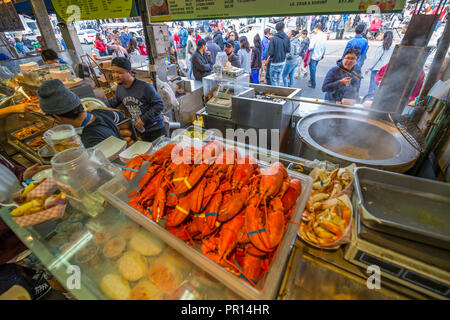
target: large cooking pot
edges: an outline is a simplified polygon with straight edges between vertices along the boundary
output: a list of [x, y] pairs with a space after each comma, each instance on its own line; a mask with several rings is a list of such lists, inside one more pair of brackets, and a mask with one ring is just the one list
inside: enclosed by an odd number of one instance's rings
[[358, 166], [367, 166], [391, 171], [404, 172], [413, 166], [419, 154], [408, 142], [391, 123], [369, 116], [365, 113], [346, 111], [326, 111], [311, 114], [301, 119], [297, 125], [297, 131], [302, 141], [300, 156], [307, 159], [327, 160], [344, 166], [355, 162]]

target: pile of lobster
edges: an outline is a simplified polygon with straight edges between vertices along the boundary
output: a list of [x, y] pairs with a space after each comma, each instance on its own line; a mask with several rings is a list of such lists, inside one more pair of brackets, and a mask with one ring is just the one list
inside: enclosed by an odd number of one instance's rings
[[134, 179], [145, 161], [149, 162], [148, 168], [135, 189], [129, 195], [129, 205], [157, 223], [164, 217], [165, 221], [164, 227], [170, 232], [195, 247], [195, 242], [201, 245], [202, 253], [223, 267], [255, 285], [270, 267], [294, 209], [296, 201], [302, 190], [301, 182], [296, 179], [290, 179], [284, 166], [278, 162], [265, 169], [259, 169], [256, 160], [250, 155], [242, 156], [236, 148], [226, 148], [219, 140], [213, 140], [201, 148], [191, 147], [182, 148], [179, 144], [169, 144], [151, 155], [140, 155], [130, 160], [124, 169], [123, 174], [129, 180]]

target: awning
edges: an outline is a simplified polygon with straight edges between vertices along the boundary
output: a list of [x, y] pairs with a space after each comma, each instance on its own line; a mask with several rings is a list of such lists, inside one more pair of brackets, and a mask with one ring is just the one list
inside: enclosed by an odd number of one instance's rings
[[[22, 1], [24, 0], [17, 0], [13, 1], [15, 2], [14, 6], [18, 14], [26, 15], [32, 17], [34, 16], [33, 13], [30, 3], [30, 0]], [[55, 12], [53, 5], [51, 1], [52, 0], [44, 0], [47, 10], [49, 14], [54, 14]]]

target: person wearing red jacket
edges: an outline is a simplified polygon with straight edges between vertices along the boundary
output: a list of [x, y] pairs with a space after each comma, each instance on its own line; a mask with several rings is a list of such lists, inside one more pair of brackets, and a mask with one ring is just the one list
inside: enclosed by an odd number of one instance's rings
[[102, 39], [101, 33], [97, 33], [96, 36], [95, 47], [98, 51], [100, 56], [105, 56], [107, 55], [106, 50], [106, 46], [103, 40]]
[[[424, 70], [422, 70], [420, 75], [408, 100], [408, 104], [412, 101], [414, 101], [416, 97], [418, 97], [420, 93], [424, 81], [425, 75], [425, 74]], [[375, 77], [375, 82], [378, 86], [381, 82], [388, 65], [387, 63], [386, 65], [381, 68], [378, 72]]]
[[140, 37], [137, 38], [138, 49], [141, 55], [146, 56], [148, 55], [147, 49], [145, 44], [142, 38]]

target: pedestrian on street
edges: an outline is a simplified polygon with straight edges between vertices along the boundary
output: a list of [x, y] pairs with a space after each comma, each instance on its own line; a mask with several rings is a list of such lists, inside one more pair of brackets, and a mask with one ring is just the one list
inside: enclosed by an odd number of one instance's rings
[[368, 94], [372, 94], [376, 91], [378, 86], [375, 82], [375, 78], [380, 69], [389, 62], [393, 52], [395, 46], [393, 44], [393, 35], [392, 31], [386, 31], [383, 37], [383, 44], [379, 47], [378, 47], [371, 65], [365, 73], [366, 75], [370, 72], [371, 73]]
[[325, 92], [325, 100], [334, 103], [346, 103], [342, 101], [347, 98], [351, 102], [359, 100], [359, 91], [361, 80], [361, 70], [357, 62], [360, 51], [358, 47], [348, 47], [345, 52], [343, 58], [337, 61], [336, 65], [329, 70], [324, 80], [322, 87], [322, 91]]
[[[286, 63], [283, 72], [282, 76], [283, 80], [283, 85], [286, 87], [293, 87], [294, 79], [294, 75], [297, 68], [299, 64], [299, 60], [301, 48], [300, 42], [297, 37], [298, 31], [296, 30], [291, 30], [288, 36], [290, 39], [290, 52], [286, 56]], [[289, 77], [289, 83], [287, 78]]]
[[227, 41], [225, 45], [225, 53], [227, 54], [228, 60], [233, 67], [241, 68], [240, 62], [238, 57], [234, 54], [234, 49], [235, 43], [231, 39]]
[[32, 41], [29, 39], [27, 39], [26, 35], [23, 35], [22, 38], [22, 42], [24, 46], [26, 46], [29, 51], [34, 51], [34, 47]]
[[308, 60], [306, 56], [306, 55], [309, 50], [310, 40], [308, 36], [308, 32], [305, 28], [302, 32], [298, 34], [300, 43], [299, 65], [297, 69], [296, 75], [295, 77], [296, 79], [300, 79], [303, 73], [306, 78], [307, 72], [306, 68]]
[[261, 39], [259, 35], [260, 34], [256, 34], [253, 40], [254, 46], [252, 50], [251, 63], [251, 82], [257, 84], [259, 84], [259, 73], [262, 66], [261, 55], [262, 48], [261, 45]]
[[179, 40], [178, 42], [177, 51], [178, 58], [182, 60], [186, 59], [186, 49], [188, 38], [188, 33], [182, 22], [179, 22], [178, 27], [177, 36]]
[[369, 47], [367, 39], [363, 38], [362, 34], [364, 31], [365, 26], [363, 24], [359, 24], [355, 29], [355, 37], [348, 42], [344, 50], [344, 53], [350, 46], [355, 46], [359, 48], [361, 52], [361, 54], [359, 58], [358, 63], [361, 69], [366, 59], [366, 55]]
[[251, 66], [251, 62], [252, 54], [248, 40], [246, 36], [241, 36], [239, 39], [240, 49], [238, 53], [239, 61], [239, 62], [241, 66], [244, 70], [244, 72], [248, 73], [251, 78], [251, 71], [252, 73]]
[[374, 40], [376, 40], [382, 24], [382, 19], [376, 15], [374, 19], [371, 21], [370, 26], [370, 33]]
[[25, 52], [24, 46], [19, 38], [15, 38], [15, 47], [18, 53], [22, 55], [26, 53]]
[[311, 40], [310, 47], [311, 52], [310, 55], [310, 64], [309, 62], [310, 70], [310, 78], [309, 87], [314, 89], [316, 86], [316, 71], [319, 61], [323, 60], [326, 50], [327, 35], [322, 32], [322, 27], [319, 22], [314, 29], [314, 35]]
[[281, 86], [281, 78], [282, 74], [286, 61], [286, 56], [290, 51], [290, 40], [284, 31], [284, 26], [285, 26], [283, 22], [278, 22], [275, 27], [277, 32], [271, 40], [269, 46], [267, 53], [267, 60], [271, 60], [270, 73], [270, 80], [273, 86]]
[[239, 38], [237, 32], [233, 31], [231, 31], [229, 35], [228, 39], [226, 39], [225, 43], [230, 39], [234, 41], [235, 45], [235, 49], [234, 54], [237, 56], [240, 48], [240, 44], [238, 40]]
[[119, 37], [119, 39], [122, 45], [122, 47], [127, 48], [128, 48], [128, 44], [132, 36], [128, 31], [128, 27], [126, 26], [124, 26], [121, 35]]
[[219, 29], [215, 21], [210, 24], [213, 34], [213, 40], [221, 49], [222, 52], [224, 49], [224, 41], [222, 33]]
[[[215, 43], [213, 41], [211, 36], [209, 35], [208, 34], [205, 38], [206, 43], [207, 47], [207, 52], [208, 50], [211, 54], [211, 58], [213, 66], [216, 62], [216, 59], [217, 53], [221, 51], [220, 47]], [[198, 43], [197, 44], [198, 46]]]
[[139, 51], [142, 56], [147, 56], [148, 54], [148, 52], [144, 41], [142, 37], [139, 37], [135, 40], [137, 40], [138, 48]]
[[344, 33], [345, 29], [345, 20], [343, 16], [340, 16], [340, 17], [337, 23], [336, 28], [337, 31], [336, 36], [336, 40], [342, 40], [343, 38]]
[[207, 49], [207, 44], [204, 39], [200, 39], [197, 44], [197, 49], [193, 55], [192, 58], [193, 71], [194, 79], [198, 81], [202, 81], [203, 77], [207, 76], [212, 73], [213, 65], [211, 58], [211, 53]]
[[197, 46], [197, 44], [195, 40], [195, 31], [193, 28], [189, 28], [188, 31], [188, 39], [186, 49], [186, 59], [188, 67], [188, 78], [191, 79], [193, 70], [192, 69], [192, 62], [191, 60], [196, 50]]
[[100, 56], [105, 56], [107, 55], [106, 50], [106, 45], [102, 39], [101, 33], [97, 33], [96, 36], [95, 47], [98, 51]]

